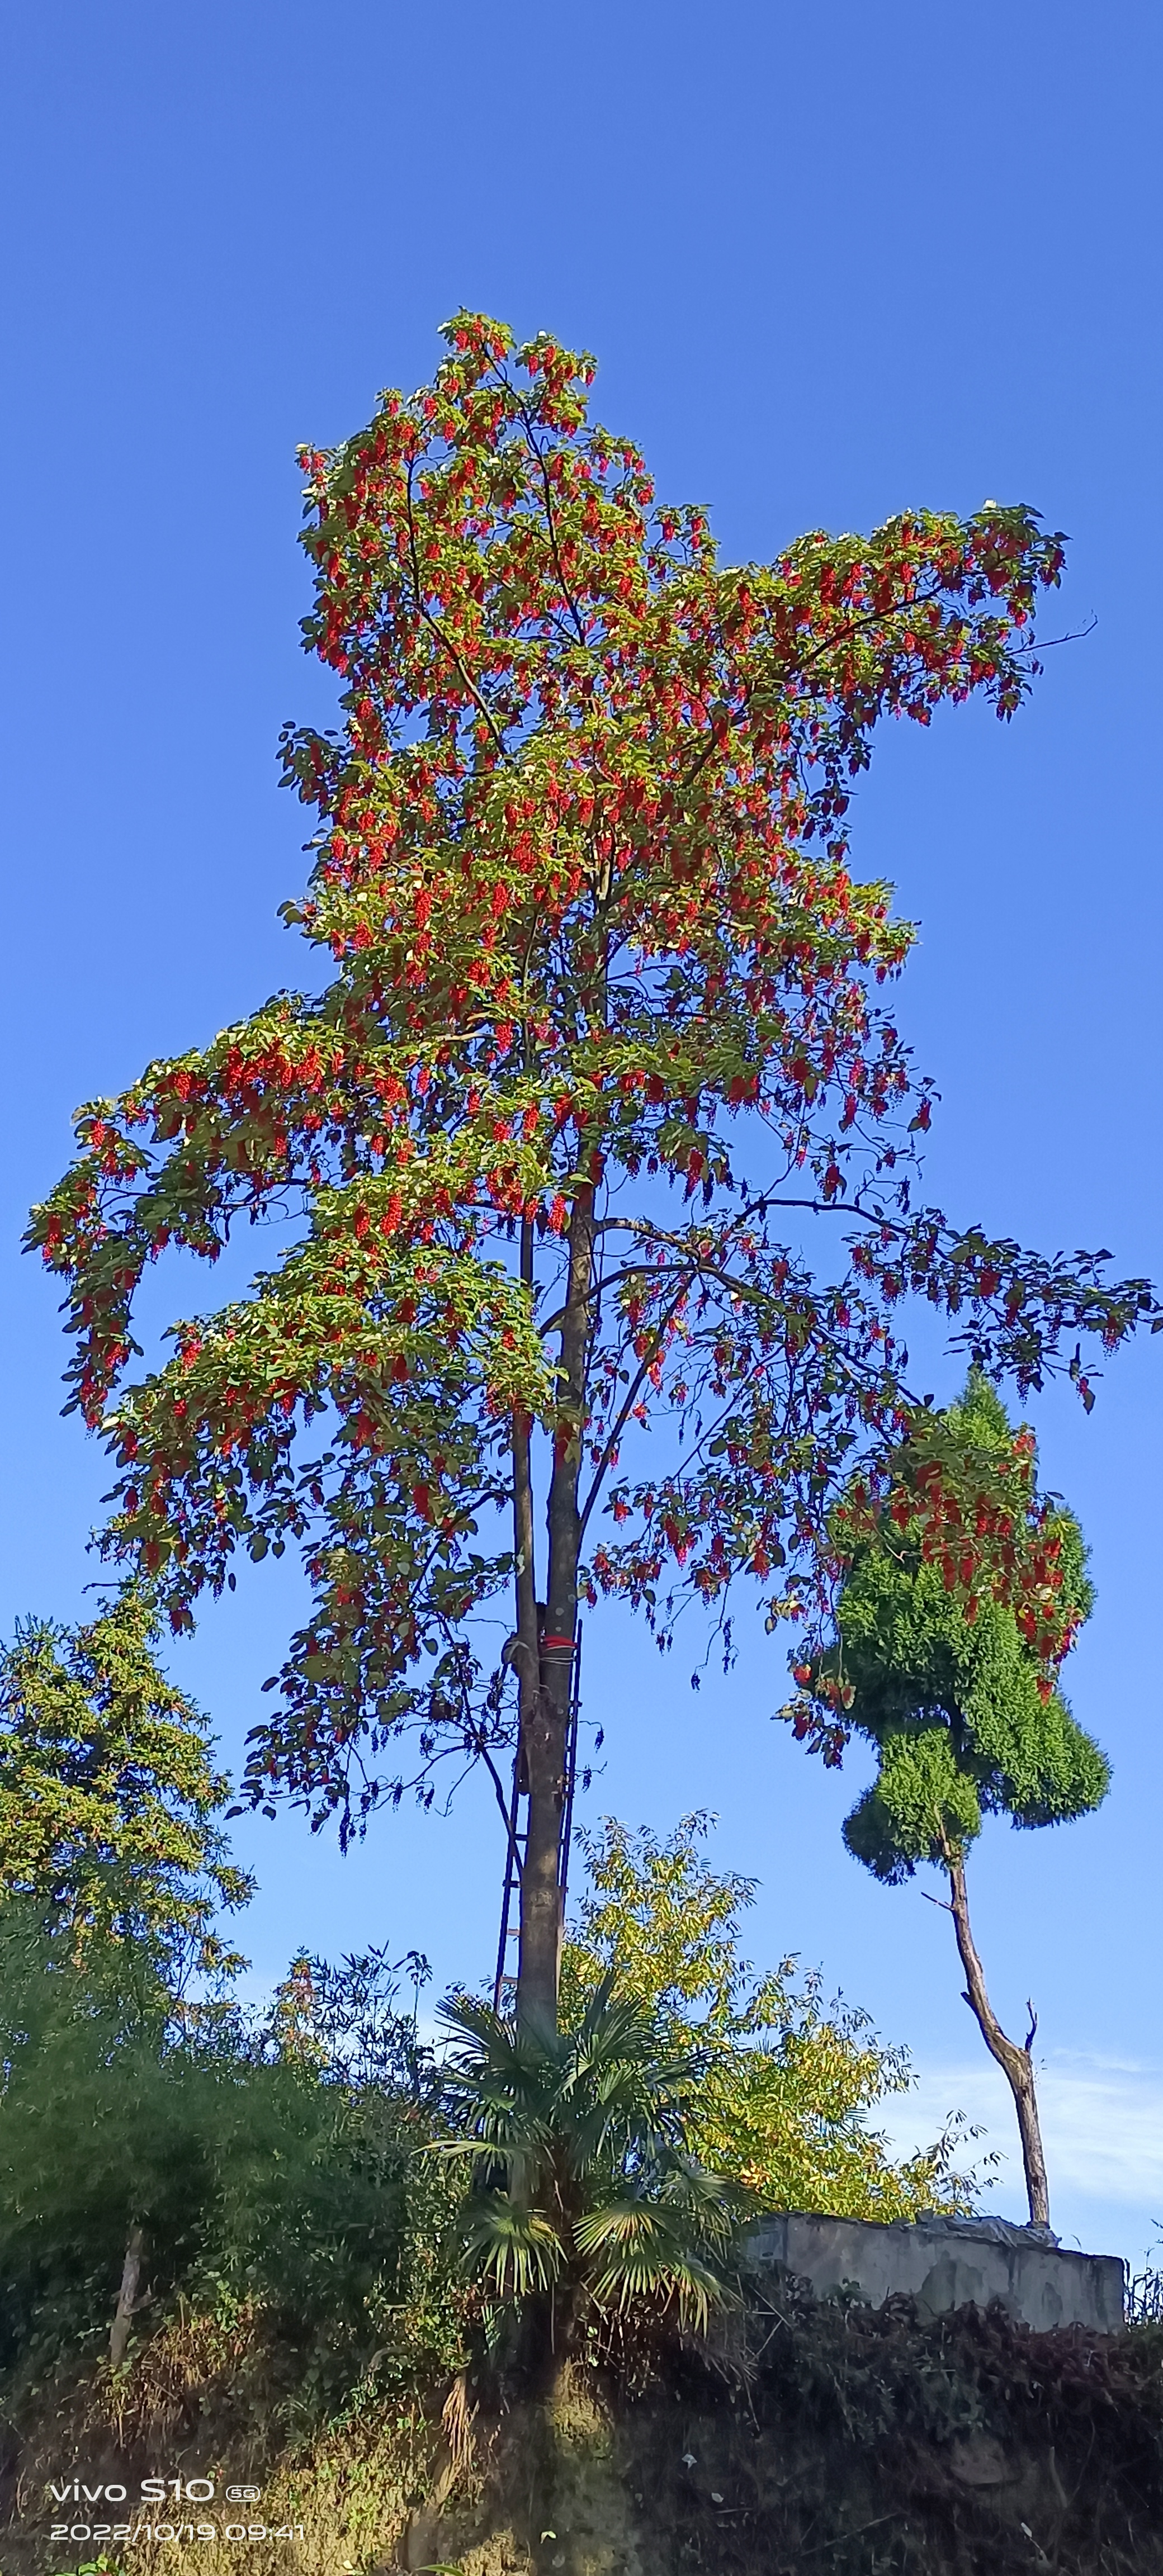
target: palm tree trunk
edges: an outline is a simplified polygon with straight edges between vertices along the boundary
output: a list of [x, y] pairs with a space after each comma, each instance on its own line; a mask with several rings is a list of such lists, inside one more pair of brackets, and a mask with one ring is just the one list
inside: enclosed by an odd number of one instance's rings
[[1022, 2048], [1004, 2033], [989, 2001], [983, 1970], [970, 1927], [963, 1861], [959, 1854], [947, 1856], [952, 1912], [959, 1953], [966, 1978], [965, 1999], [976, 2018], [988, 2049], [1004, 2072], [1013, 2094], [1018, 2121], [1031, 2225], [1049, 2227], [1048, 2186], [1040, 2128], [1031, 2047], [1036, 2024], [1032, 2022], [1027, 2044]]

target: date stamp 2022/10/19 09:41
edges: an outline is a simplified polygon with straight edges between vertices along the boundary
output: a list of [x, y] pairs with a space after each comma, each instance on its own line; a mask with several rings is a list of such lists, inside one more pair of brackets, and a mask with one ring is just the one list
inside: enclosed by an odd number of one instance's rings
[[[48, 2482], [47, 2498], [59, 2517], [51, 2522], [50, 2542], [100, 2546], [163, 2541], [181, 2543], [304, 2541], [304, 2526], [296, 2523], [272, 2524], [258, 2520], [186, 2518], [191, 2506], [202, 2508], [215, 2502], [220, 2491], [226, 2507], [261, 2503], [262, 2487], [248, 2482], [230, 2482], [221, 2489], [214, 2477], [143, 2477], [132, 2500], [124, 2482], [99, 2480], [92, 2484], [76, 2475], [68, 2479]], [[72, 2506], [74, 2518], [65, 2519], [61, 2510]], [[159, 2506], [165, 2518], [155, 2518]]]

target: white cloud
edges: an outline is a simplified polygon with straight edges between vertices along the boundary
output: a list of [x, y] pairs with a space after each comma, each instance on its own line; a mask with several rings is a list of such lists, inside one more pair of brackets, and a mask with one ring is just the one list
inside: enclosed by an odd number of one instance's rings
[[[1057, 2051], [1038, 2063], [1038, 2094], [1046, 2154], [1056, 2191], [1149, 2211], [1163, 2226], [1163, 2065]], [[914, 2090], [888, 2104], [877, 2118], [898, 2151], [906, 2151], [935, 2137], [950, 2109], [962, 2109], [986, 2130], [977, 2151], [999, 2150], [1002, 2160], [996, 2168], [996, 2194], [1009, 2200], [1022, 2184], [1011, 2094], [1002, 2074], [984, 2055], [982, 2061], [918, 2067]], [[995, 2187], [987, 2185], [985, 2199], [991, 2202]]]

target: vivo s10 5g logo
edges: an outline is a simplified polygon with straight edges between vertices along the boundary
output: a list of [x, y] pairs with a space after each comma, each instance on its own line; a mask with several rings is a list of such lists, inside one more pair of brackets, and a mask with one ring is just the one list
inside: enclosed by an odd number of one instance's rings
[[[209, 2502], [215, 2497], [216, 2488], [213, 2480], [195, 2477], [191, 2479], [147, 2477], [140, 2481], [136, 2501], [163, 2504], [171, 2495], [176, 2501]], [[57, 2505], [86, 2502], [91, 2505], [121, 2503], [127, 2500], [127, 2487], [120, 2482], [103, 2482], [90, 2486], [78, 2477], [62, 2484], [50, 2483], [48, 2493]], [[260, 2493], [259, 2487], [229, 2487], [226, 2492], [230, 2499], [256, 2500]]]

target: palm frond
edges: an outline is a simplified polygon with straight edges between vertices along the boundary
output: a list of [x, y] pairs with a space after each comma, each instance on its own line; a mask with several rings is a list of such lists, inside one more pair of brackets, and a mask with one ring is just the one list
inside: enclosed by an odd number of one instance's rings
[[614, 1994], [612, 1977], [606, 1976], [595, 1990], [562, 2067], [556, 2098], [568, 2120], [572, 2167], [580, 2177], [603, 2163], [607, 2166], [646, 2162], [681, 2142], [687, 2104], [698, 2070], [694, 2057], [660, 2058], [657, 2029], [650, 2015], [631, 1999]]
[[592, 2211], [575, 2224], [574, 2233], [579, 2252], [586, 2258], [587, 2284], [596, 2303], [624, 2314], [634, 2304], [646, 2302], [662, 2308], [675, 2305], [682, 2325], [704, 2332], [712, 2306], [724, 2305], [729, 2291], [722, 2274], [691, 2242], [679, 2211], [636, 2200], [628, 2200]]
[[724, 2252], [737, 2237], [742, 2226], [757, 2214], [757, 2205], [751, 2195], [735, 2180], [709, 2173], [686, 2158], [675, 2159], [664, 2180], [657, 2204], [670, 2210], [708, 2246]]
[[450, 2151], [478, 2154], [482, 2168], [499, 2162], [507, 2168], [510, 2188], [525, 2198], [525, 2181], [543, 2170], [552, 2149], [554, 2070], [539, 2042], [518, 2031], [492, 2007], [469, 1997], [444, 2005], [441, 2017], [446, 2029], [459, 2040], [443, 2060], [443, 2081], [448, 2112], [462, 2134]]
[[473, 2158], [476, 2180], [462, 2210], [462, 2237], [469, 2266], [498, 2299], [519, 2299], [566, 2276], [602, 2304], [623, 2313], [638, 2299], [676, 2308], [683, 2323], [705, 2326], [711, 2304], [727, 2296], [722, 2269], [740, 2216], [741, 2194], [694, 2167], [683, 2151], [688, 2108], [701, 2065], [697, 2055], [662, 2055], [654, 2021], [636, 2002], [616, 1993], [609, 1975], [598, 1985], [577, 2028], [548, 2036], [518, 2028], [486, 2004], [463, 1998], [444, 2008], [443, 2020], [453, 2042], [445, 2064], [446, 2096], [459, 2133], [443, 2151]]
[[560, 2276], [566, 2263], [565, 2249], [555, 2228], [541, 2212], [516, 2205], [507, 2195], [493, 2192], [475, 2195], [466, 2203], [461, 2220], [460, 2233], [470, 2273], [492, 2288], [499, 2299], [522, 2299], [534, 2291], [549, 2289]]

